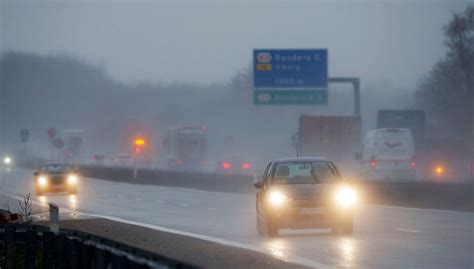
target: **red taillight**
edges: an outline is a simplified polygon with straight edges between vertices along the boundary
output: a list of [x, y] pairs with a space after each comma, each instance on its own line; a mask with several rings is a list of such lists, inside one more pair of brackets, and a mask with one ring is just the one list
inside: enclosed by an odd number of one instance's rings
[[248, 162], [242, 164], [242, 169], [250, 169], [250, 163], [246, 163]]
[[414, 161], [411, 162], [411, 167], [414, 168], [416, 167], [416, 162]]
[[178, 165], [182, 165], [183, 163], [183, 161], [181, 160], [176, 160], [176, 164]]
[[222, 168], [226, 170], [230, 169], [232, 166], [232, 164], [228, 162], [223, 162], [222, 164]]
[[375, 160], [371, 160], [370, 162], [370, 166], [373, 168], [377, 167], [376, 166], [376, 161]]

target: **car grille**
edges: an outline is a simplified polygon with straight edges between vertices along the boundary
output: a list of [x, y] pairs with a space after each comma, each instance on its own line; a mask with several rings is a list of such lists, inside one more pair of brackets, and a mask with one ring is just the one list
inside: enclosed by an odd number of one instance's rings
[[308, 195], [309, 196], [304, 196], [294, 197], [292, 200], [292, 204], [295, 206], [320, 206], [322, 207], [327, 205], [327, 199], [324, 199], [326, 198], [320, 196]]

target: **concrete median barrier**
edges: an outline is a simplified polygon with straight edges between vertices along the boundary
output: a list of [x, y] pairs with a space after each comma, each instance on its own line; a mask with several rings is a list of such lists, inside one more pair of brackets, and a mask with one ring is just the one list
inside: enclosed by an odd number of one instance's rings
[[[474, 212], [474, 182], [464, 183], [416, 182], [390, 182], [368, 181], [351, 181], [362, 193], [361, 196], [368, 202], [374, 204], [449, 210]], [[184, 172], [147, 169], [139, 169], [135, 178], [133, 168], [84, 165], [79, 166], [81, 175], [88, 177], [111, 181], [138, 184], [144, 184], [195, 189], [209, 191], [249, 194], [254, 194], [256, 190], [253, 186], [254, 180], [252, 176]], [[21, 163], [24, 168], [33, 169], [41, 161], [37, 160], [30, 160]]]
[[406, 207], [415, 207], [436, 209], [445, 210], [452, 210], [474, 212], [474, 185], [471, 183], [451, 183], [429, 182], [372, 182], [357, 181], [352, 183], [362, 191], [364, 196], [368, 202], [375, 204], [390, 205]]
[[210, 191], [240, 193], [254, 193], [253, 180], [253, 176], [239, 175], [226, 175], [220, 174], [198, 173], [171, 171], [167, 171], [147, 169], [139, 169], [135, 178], [133, 169], [120, 167], [106, 167], [85, 165], [80, 167], [80, 171], [83, 176], [113, 181], [141, 184], [145, 184], [165, 186], [189, 188]]

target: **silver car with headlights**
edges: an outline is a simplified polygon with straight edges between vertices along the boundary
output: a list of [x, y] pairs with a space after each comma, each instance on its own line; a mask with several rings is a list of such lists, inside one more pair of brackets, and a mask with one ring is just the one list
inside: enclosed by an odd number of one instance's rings
[[34, 172], [35, 184], [35, 188], [37, 195], [41, 195], [45, 193], [54, 192], [67, 192], [71, 194], [77, 194], [78, 174], [77, 169], [72, 165], [64, 163], [48, 163], [40, 166], [38, 170]]
[[322, 158], [291, 158], [273, 160], [267, 166], [261, 180], [253, 185], [258, 189], [256, 202], [257, 220], [257, 230], [260, 235], [273, 236], [278, 235], [280, 229], [331, 228], [334, 233], [353, 234], [353, 212], [357, 202], [357, 192], [343, 180], [336, 166], [329, 160]]

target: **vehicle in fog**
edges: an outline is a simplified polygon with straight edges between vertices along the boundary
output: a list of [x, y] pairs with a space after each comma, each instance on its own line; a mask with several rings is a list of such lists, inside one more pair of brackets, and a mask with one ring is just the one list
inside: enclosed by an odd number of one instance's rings
[[113, 160], [113, 164], [114, 166], [123, 167], [131, 167], [133, 163], [133, 160], [130, 154], [125, 153], [121, 153], [117, 155], [117, 157]]
[[171, 170], [202, 170], [206, 161], [207, 147], [207, 127], [203, 126], [181, 126], [175, 127], [169, 129], [163, 141], [163, 145], [165, 149], [165, 152], [167, 168]]
[[68, 130], [63, 130], [64, 140], [65, 141], [64, 148], [64, 159], [70, 162], [78, 162], [82, 161], [81, 158], [82, 149], [81, 148], [83, 144], [84, 138], [84, 131], [80, 129], [66, 129]]
[[421, 171], [423, 180], [426, 180], [442, 182], [458, 182], [470, 180], [471, 166], [469, 149], [465, 147], [463, 141], [451, 139], [430, 138], [426, 138], [424, 142], [426, 146], [424, 152], [424, 162]]
[[5, 156], [4, 157], [2, 161], [2, 165], [6, 167], [10, 167], [11, 166], [13, 162], [12, 157], [11, 157], [7, 155]]
[[414, 181], [416, 178], [416, 168], [415, 149], [412, 135], [410, 129], [402, 128], [384, 128], [382, 129], [369, 130], [366, 134], [363, 145], [361, 162], [362, 168], [361, 172], [364, 179], [377, 180], [397, 180]]
[[377, 113], [377, 129], [388, 128], [405, 128], [410, 129], [413, 137], [415, 148], [417, 151], [423, 149], [424, 140], [425, 136], [425, 112], [422, 110], [379, 110]]
[[77, 169], [72, 165], [65, 163], [48, 163], [40, 166], [34, 173], [35, 189], [37, 195], [42, 195], [46, 193], [57, 192], [67, 192], [70, 194], [77, 194], [78, 174]]
[[218, 162], [217, 165], [216, 169], [216, 173], [221, 174], [236, 174], [249, 175], [253, 174], [253, 168], [250, 162], [247, 160], [240, 157], [230, 157]]
[[298, 150], [300, 156], [324, 156], [339, 163], [349, 164], [354, 161], [355, 156], [360, 147], [360, 140], [361, 118], [350, 116], [323, 116], [301, 115], [299, 119], [299, 141]]
[[105, 154], [101, 153], [96, 153], [92, 155], [91, 159], [91, 163], [95, 165], [104, 165], [105, 163]]
[[356, 191], [345, 183], [334, 163], [324, 158], [291, 158], [272, 160], [267, 166], [261, 180], [253, 185], [258, 189], [256, 202], [257, 222], [257, 230], [260, 235], [273, 236], [278, 235], [280, 229], [331, 228], [334, 233], [353, 234], [353, 212], [357, 202], [357, 196]]

